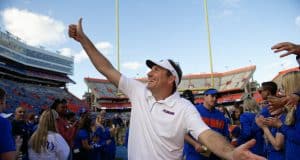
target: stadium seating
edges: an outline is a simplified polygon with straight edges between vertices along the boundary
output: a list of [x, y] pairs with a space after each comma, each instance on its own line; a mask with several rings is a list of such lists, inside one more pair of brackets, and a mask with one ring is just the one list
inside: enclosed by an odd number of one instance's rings
[[[214, 88], [218, 89], [220, 91], [225, 91], [239, 89], [244, 89], [245, 85], [248, 83], [256, 68], [255, 66], [250, 66], [242, 68], [241, 68], [221, 73], [215, 73], [213, 74], [214, 80]], [[183, 76], [181, 84], [179, 86], [179, 90], [192, 89], [200, 90], [204, 90], [212, 87], [211, 80], [211, 74], [206, 73], [204, 74], [199, 74], [187, 75]]]
[[86, 104], [64, 89], [56, 87], [51, 87], [25, 83], [18, 82], [6, 79], [0, 79], [0, 87], [4, 89], [6, 91], [7, 95], [7, 104], [8, 108], [6, 112], [10, 113], [14, 112], [15, 108], [19, 106], [23, 106], [24, 107], [28, 110], [32, 112], [38, 113], [41, 109], [43, 109], [47, 108], [53, 103], [54, 99], [59, 98], [61, 99], [64, 98], [68, 101], [68, 106], [71, 111], [76, 112], [82, 107], [87, 107], [87, 105]]
[[101, 98], [117, 98], [117, 94], [118, 90], [117, 89], [113, 84], [106, 80], [101, 80], [89, 78], [85, 78], [85, 81], [89, 89], [90, 87], [91, 91], [96, 97]]

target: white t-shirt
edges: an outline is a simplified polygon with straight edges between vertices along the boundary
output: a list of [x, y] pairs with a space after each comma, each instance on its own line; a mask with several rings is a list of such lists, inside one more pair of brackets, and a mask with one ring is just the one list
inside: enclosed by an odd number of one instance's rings
[[48, 133], [47, 142], [46, 144], [47, 146], [45, 151], [40, 153], [37, 153], [33, 150], [32, 149], [30, 145], [29, 146], [28, 153], [29, 151], [29, 159], [32, 160], [67, 160], [70, 152], [70, 149], [67, 143], [64, 139], [59, 133], [49, 132]]
[[209, 128], [202, 120], [196, 108], [188, 100], [182, 99], [177, 91], [175, 93], [164, 100], [156, 101], [151, 92], [147, 89], [145, 84], [135, 80], [127, 78], [122, 75], [119, 84], [119, 89], [130, 98], [132, 106], [131, 115], [128, 148], [128, 158], [131, 160], [144, 160], [149, 159], [157, 160], [161, 159], [174, 160], [181, 159], [184, 141], [184, 136], [188, 131], [194, 138], [198, 139], [198, 137], [201, 133]]

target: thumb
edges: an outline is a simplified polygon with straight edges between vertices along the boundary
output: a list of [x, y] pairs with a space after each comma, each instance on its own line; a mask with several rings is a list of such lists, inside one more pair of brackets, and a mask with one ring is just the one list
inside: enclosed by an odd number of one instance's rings
[[255, 139], [252, 139], [248, 141], [242, 145], [242, 148], [245, 149], [249, 149], [253, 146], [255, 145], [256, 141]]
[[82, 17], [81, 17], [78, 22], [77, 29], [78, 31], [82, 31]]

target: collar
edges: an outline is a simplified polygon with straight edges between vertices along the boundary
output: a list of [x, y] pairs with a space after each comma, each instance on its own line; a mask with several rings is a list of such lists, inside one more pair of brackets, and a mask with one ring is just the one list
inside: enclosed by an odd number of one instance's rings
[[215, 112], [216, 110], [216, 108], [214, 107], [210, 110], [204, 106], [204, 104], [203, 102], [200, 106], [204, 109], [209, 112]]
[[11, 113], [8, 114], [4, 113], [0, 113], [0, 116], [4, 118], [8, 118], [13, 114]]
[[162, 100], [156, 101], [151, 91], [147, 89], [146, 92], [146, 99], [151, 102], [155, 103], [159, 103], [164, 104], [170, 107], [174, 107], [176, 102], [180, 99], [180, 96], [178, 92], [177, 91], [168, 97]]

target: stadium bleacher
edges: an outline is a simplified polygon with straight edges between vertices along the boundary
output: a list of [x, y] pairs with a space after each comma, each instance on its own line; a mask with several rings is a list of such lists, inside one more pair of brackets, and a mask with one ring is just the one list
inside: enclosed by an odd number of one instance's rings
[[65, 99], [68, 101], [68, 108], [74, 112], [76, 112], [83, 107], [87, 108], [87, 104], [79, 99], [67, 90], [66, 85], [68, 83], [76, 83], [67, 76], [73, 74], [74, 57], [66, 57], [53, 52], [48, 51], [43, 48], [30, 46], [21, 41], [19, 38], [6, 31], [6, 32], [0, 30], [0, 87], [4, 89], [7, 93], [7, 103], [8, 109], [4, 112], [14, 113], [15, 108], [21, 106], [25, 107], [29, 111], [38, 113], [42, 109], [48, 108], [56, 98]]
[[[248, 83], [254, 72], [256, 68], [256, 66], [247, 66], [249, 67], [245, 67], [225, 72], [221, 73], [215, 73], [213, 74], [214, 80], [214, 88], [218, 89], [220, 91], [232, 90], [239, 89], [243, 89], [247, 83]], [[185, 75], [183, 76], [182, 81], [179, 86], [179, 90], [182, 91], [186, 89], [191, 89], [201, 91], [212, 87], [211, 80], [211, 74], [206, 73], [204, 74], [199, 74]]]
[[33, 47], [26, 44], [20, 41], [19, 39], [8, 32], [4, 32], [0, 30], [0, 52], [2, 57], [8, 58], [22, 64], [30, 66], [44, 69], [62, 73], [69, 74], [73, 74], [74, 57], [66, 57], [53, 52], [48, 51], [41, 48]]
[[[221, 73], [213, 73], [214, 79], [214, 87], [220, 91], [222, 96], [219, 98], [218, 103], [226, 103], [230, 102], [239, 101], [243, 95], [245, 88], [249, 82], [257, 66], [249, 66], [229, 71]], [[108, 80], [102, 79], [89, 78], [85, 78], [85, 81], [92, 94], [97, 100], [93, 105], [99, 108], [113, 108], [115, 109], [130, 108], [130, 103], [125, 101], [119, 102], [115, 102], [117, 101], [112, 102], [112, 100], [120, 98], [118, 95], [118, 91], [116, 87], [109, 82]], [[211, 74], [206, 73], [204, 74], [184, 75], [180, 84], [178, 88], [179, 91], [183, 91], [187, 89], [192, 89], [194, 92], [194, 94], [200, 94], [206, 89], [212, 87], [211, 80]], [[203, 102], [203, 98], [200, 96], [196, 96], [196, 102], [199, 103]], [[140, 82], [146, 83], [145, 77], [140, 79]]]
[[85, 103], [75, 97], [66, 90], [58, 87], [54, 87], [44, 86], [33, 84], [23, 83], [1, 78], [0, 81], [0, 87], [4, 89], [7, 93], [7, 105], [8, 109], [6, 112], [10, 113], [14, 112], [15, 108], [19, 106], [25, 107], [28, 110], [37, 113], [42, 109], [48, 108], [53, 102], [56, 98], [61, 98], [59, 99], [65, 98], [68, 102], [68, 108], [73, 111], [76, 112], [82, 107], [87, 107]]

